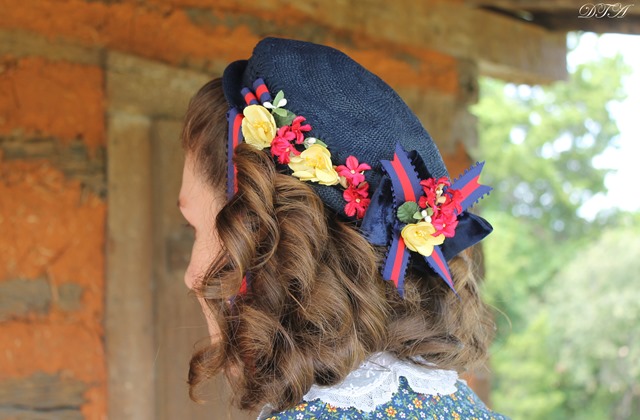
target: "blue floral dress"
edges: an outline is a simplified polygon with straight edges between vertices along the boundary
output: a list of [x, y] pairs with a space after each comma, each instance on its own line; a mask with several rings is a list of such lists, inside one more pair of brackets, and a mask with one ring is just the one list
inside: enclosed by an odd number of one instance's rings
[[[367, 368], [361, 367], [348, 376], [344, 384], [330, 388], [314, 387], [316, 392], [311, 392], [304, 397], [304, 401], [295, 407], [285, 411], [274, 413], [266, 406], [258, 420], [269, 420], [358, 419], [366, 420], [387, 419], [419, 420], [423, 419], [440, 420], [450, 419], [503, 420], [508, 418], [487, 408], [464, 381], [458, 380], [456, 372], [437, 370], [430, 370], [420, 366], [399, 361], [388, 354], [380, 354], [386, 357], [387, 363], [382, 363], [383, 370], [378, 369], [378, 374], [369, 375]], [[424, 383], [425, 375], [431, 375], [430, 383]], [[410, 384], [410, 380], [415, 388], [420, 388], [422, 392], [415, 391]], [[396, 392], [388, 392], [392, 385]], [[373, 386], [361, 385], [376, 382]], [[356, 407], [347, 405], [350, 400]]]

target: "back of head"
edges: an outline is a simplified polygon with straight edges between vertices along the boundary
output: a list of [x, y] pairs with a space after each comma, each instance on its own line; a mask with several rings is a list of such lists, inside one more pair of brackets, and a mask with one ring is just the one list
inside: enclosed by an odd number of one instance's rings
[[[456, 293], [419, 257], [408, 261], [401, 294], [395, 284], [384, 279], [380, 269], [388, 258], [390, 238], [398, 235], [394, 209], [376, 212], [376, 223], [366, 212], [362, 221], [345, 211], [344, 186], [305, 182], [293, 175], [291, 168], [245, 141], [230, 149], [226, 147], [235, 127], [227, 122], [227, 108], [246, 109], [248, 102], [241, 89], [254, 86], [256, 79], [262, 79], [270, 92], [285, 91], [288, 112], [307, 118], [313, 136], [327, 145], [333, 162], [341, 163], [353, 155], [371, 166], [366, 175], [372, 206], [394, 192], [381, 162], [393, 159], [397, 141], [407, 151], [415, 170], [437, 179], [448, 175], [435, 144], [414, 115], [390, 87], [343, 54], [327, 47], [295, 41], [268, 39], [258, 44], [251, 60], [230, 64], [223, 79], [210, 82], [193, 97], [185, 121], [182, 146], [194, 157], [200, 174], [216, 190], [222, 192], [232, 176], [234, 189], [217, 216], [216, 227], [224, 251], [213, 259], [197, 290], [205, 299], [220, 330], [220, 339], [193, 355], [189, 379], [193, 392], [199, 383], [223, 371], [235, 391], [237, 405], [251, 409], [267, 402], [280, 410], [297, 404], [312, 385], [335, 385], [372, 353], [388, 350], [404, 360], [418, 355], [441, 368], [466, 370], [484, 359], [493, 326], [479, 297], [470, 250], [453, 240], [445, 253]], [[233, 156], [233, 171], [229, 172], [227, 156]]]

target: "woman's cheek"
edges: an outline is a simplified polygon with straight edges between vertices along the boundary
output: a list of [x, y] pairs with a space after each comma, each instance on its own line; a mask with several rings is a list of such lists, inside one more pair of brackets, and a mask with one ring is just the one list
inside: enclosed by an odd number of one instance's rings
[[190, 261], [188, 266], [185, 272], [184, 281], [186, 285], [189, 289], [193, 289], [197, 281], [201, 278], [204, 273], [204, 260], [201, 249], [198, 240], [195, 240], [192, 249]]

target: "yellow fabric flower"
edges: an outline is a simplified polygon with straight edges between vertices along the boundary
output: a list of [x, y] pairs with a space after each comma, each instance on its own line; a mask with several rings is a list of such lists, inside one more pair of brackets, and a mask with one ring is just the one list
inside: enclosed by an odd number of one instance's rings
[[309, 148], [305, 150], [298, 156], [291, 156], [289, 166], [293, 171], [292, 175], [298, 178], [302, 181], [308, 181], [317, 182], [323, 185], [336, 185], [339, 181], [339, 177], [332, 164], [331, 159], [331, 154], [327, 148], [319, 144], [312, 144]]
[[276, 135], [277, 129], [275, 121], [271, 113], [265, 107], [258, 105], [250, 105], [245, 108], [243, 112], [244, 118], [242, 122], [242, 132], [245, 142], [255, 147], [260, 150], [271, 146], [271, 143]]
[[443, 243], [445, 238], [443, 234], [434, 237], [433, 234], [436, 230], [432, 224], [424, 221], [414, 224], [408, 224], [402, 229], [401, 234], [407, 248], [412, 251], [417, 252], [424, 256], [430, 256], [433, 252], [435, 245], [439, 245]]

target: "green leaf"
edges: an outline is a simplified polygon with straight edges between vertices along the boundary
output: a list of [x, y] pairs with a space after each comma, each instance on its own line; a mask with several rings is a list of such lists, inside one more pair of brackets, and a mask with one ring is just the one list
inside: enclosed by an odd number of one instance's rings
[[[277, 126], [281, 127], [289, 125], [292, 123], [296, 116], [295, 114], [289, 111], [282, 109], [274, 109], [273, 116]], [[276, 111], [284, 111], [281, 113]]]
[[397, 216], [399, 220], [405, 223], [414, 223], [414, 216], [413, 218], [414, 213], [419, 212], [419, 207], [417, 203], [413, 201], [407, 201], [400, 206], [397, 211]]
[[281, 89], [276, 95], [272, 103], [273, 103], [273, 105], [277, 107], [279, 103], [283, 98], [284, 100], [284, 93]]
[[419, 220], [423, 219], [423, 217], [420, 211], [413, 213], [413, 218], [417, 220]]
[[321, 139], [316, 139], [315, 145], [316, 144], [318, 144], [324, 147], [328, 148], [327, 144], [320, 140]]

